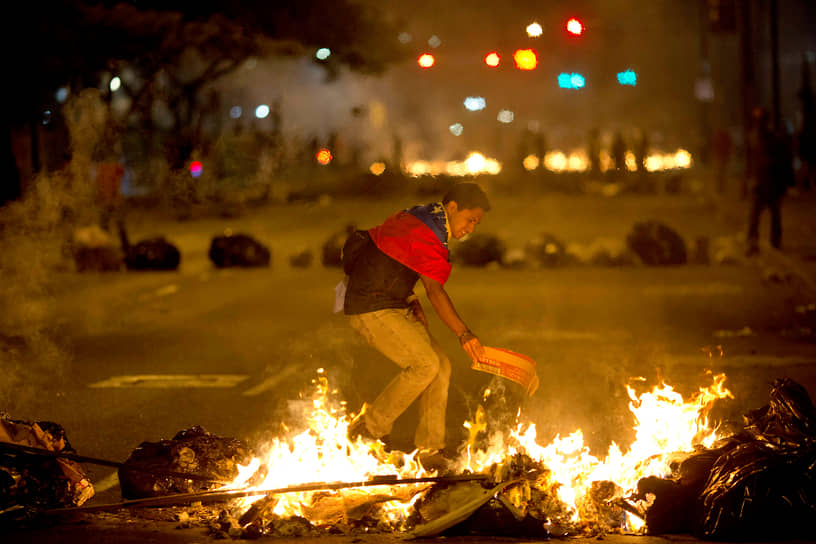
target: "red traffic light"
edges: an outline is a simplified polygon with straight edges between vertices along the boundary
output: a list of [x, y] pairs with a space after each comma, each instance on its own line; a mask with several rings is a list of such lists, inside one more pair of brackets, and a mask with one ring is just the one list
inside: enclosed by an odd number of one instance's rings
[[500, 56], [497, 52], [493, 51], [485, 56], [484, 60], [485, 64], [491, 67], [497, 67], [500, 63]]
[[566, 30], [571, 34], [577, 36], [583, 34], [584, 27], [581, 21], [575, 18], [572, 18], [567, 21], [566, 26]]

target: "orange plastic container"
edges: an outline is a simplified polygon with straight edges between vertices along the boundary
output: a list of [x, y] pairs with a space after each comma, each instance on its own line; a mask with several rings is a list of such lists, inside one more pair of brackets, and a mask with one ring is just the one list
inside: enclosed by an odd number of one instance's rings
[[480, 361], [472, 363], [472, 369], [485, 372], [505, 378], [517, 383], [524, 387], [528, 395], [532, 395], [539, 386], [535, 361], [528, 356], [505, 349], [484, 346], [485, 355]]

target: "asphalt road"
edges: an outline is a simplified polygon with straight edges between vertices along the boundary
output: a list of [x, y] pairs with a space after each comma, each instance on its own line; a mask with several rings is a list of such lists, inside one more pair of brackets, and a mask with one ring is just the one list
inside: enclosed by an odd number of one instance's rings
[[[157, 441], [197, 424], [216, 434], [256, 441], [278, 432], [300, 392], [308, 389], [317, 369], [322, 367], [354, 410], [375, 395], [394, 369], [359, 341], [340, 316], [331, 313], [333, 288], [341, 276], [339, 269], [289, 267], [285, 255], [315, 233], [296, 231], [292, 245], [275, 245], [277, 258], [268, 270], [214, 270], [204, 255], [211, 234], [221, 222], [211, 220], [181, 224], [174, 236], [187, 251], [180, 272], [85, 275], [63, 272], [53, 279], [49, 307], [57, 336], [51, 357], [14, 371], [26, 379], [2, 407], [15, 419], [56, 421], [65, 427], [72, 446], [82, 455], [122, 461], [143, 441]], [[789, 375], [816, 395], [815, 313], [806, 309], [810, 301], [796, 281], [772, 279], [760, 265], [688, 266], [666, 268], [456, 269], [448, 288], [460, 314], [486, 345], [508, 348], [529, 355], [538, 362], [541, 387], [525, 406], [525, 416], [539, 426], [539, 437], [551, 437], [581, 428], [594, 452], [603, 453], [611, 440], [624, 445], [632, 436], [625, 385], [631, 377], [642, 376], [651, 384], [661, 377], [685, 395], [711, 383], [706, 371], [724, 372], [735, 399], [718, 408], [718, 417], [733, 418], [766, 402], [770, 381]], [[205, 542], [208, 537], [151, 521], [129, 529], [135, 540], [125, 540], [122, 522], [97, 520], [91, 524], [15, 534], [13, 542], [108, 541]], [[449, 436], [456, 440], [490, 378], [471, 370], [453, 335], [432, 315], [430, 328], [452, 355], [454, 367], [448, 418]], [[118, 501], [119, 492], [113, 468], [87, 466], [98, 493], [91, 503]], [[393, 447], [409, 450], [415, 415], [411, 410], [399, 421], [389, 439]], [[247, 225], [261, 225], [255, 216]]]

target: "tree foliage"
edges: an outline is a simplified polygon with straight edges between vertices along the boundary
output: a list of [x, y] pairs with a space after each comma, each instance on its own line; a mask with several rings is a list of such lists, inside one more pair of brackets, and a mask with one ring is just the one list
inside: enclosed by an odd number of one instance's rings
[[395, 22], [371, 6], [350, 0], [242, 0], [238, 1], [132, 0], [126, 2], [65, 0], [54, 2], [33, 0], [14, 4], [6, 21], [6, 34], [21, 36], [20, 45], [11, 57], [9, 69], [12, 81], [9, 94], [14, 106], [7, 114], [7, 127], [39, 122], [42, 110], [55, 102], [54, 94], [59, 87], [68, 86], [74, 94], [86, 87], [102, 87], [105, 83], [103, 75], [119, 73], [125, 66], [134, 77], [124, 82], [124, 90], [131, 99], [129, 117], [149, 123], [150, 111], [155, 99], [164, 100], [176, 117], [176, 125], [183, 129], [193, 117], [199, 90], [235, 69], [248, 58], [307, 54], [319, 47], [330, 47], [333, 55], [323, 64], [329, 77], [335, 76], [342, 66], [361, 73], [379, 74], [404, 53], [397, 45]]

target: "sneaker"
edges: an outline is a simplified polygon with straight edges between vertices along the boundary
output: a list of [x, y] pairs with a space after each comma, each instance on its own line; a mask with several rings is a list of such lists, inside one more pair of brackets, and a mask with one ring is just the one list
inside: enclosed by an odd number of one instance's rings
[[441, 450], [422, 450], [418, 455], [417, 459], [422, 466], [427, 471], [435, 471], [440, 475], [448, 471], [451, 463], [449, 459], [446, 458]]

